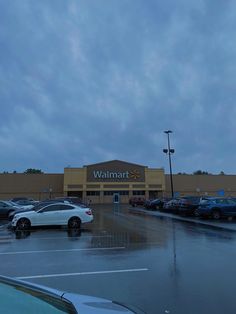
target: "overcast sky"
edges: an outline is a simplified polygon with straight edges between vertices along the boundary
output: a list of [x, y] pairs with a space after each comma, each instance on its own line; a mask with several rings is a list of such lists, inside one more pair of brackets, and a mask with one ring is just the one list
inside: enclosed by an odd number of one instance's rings
[[0, 171], [21, 172], [28, 168], [36, 168], [49, 173], [63, 173], [66, 166], [77, 167], [94, 163], [117, 159], [157, 168], [164, 167], [169, 174], [168, 158], [162, 151], [167, 145], [167, 137], [163, 130], [172, 130], [171, 145], [175, 150], [173, 157], [173, 172], [192, 172], [199, 169], [217, 174], [221, 171], [236, 175], [236, 1], [227, 0], [82, 0], [0, 0], [0, 105], [1, 112], [0, 135]]

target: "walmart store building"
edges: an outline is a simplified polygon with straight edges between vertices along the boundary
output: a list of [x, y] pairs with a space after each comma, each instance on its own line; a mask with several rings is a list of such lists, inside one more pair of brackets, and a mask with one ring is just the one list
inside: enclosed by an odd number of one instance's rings
[[147, 198], [162, 196], [165, 189], [165, 178], [163, 169], [152, 169], [145, 166], [135, 164], [118, 160], [114, 160], [112, 161], [104, 162], [85, 166], [81, 168], [64, 168], [64, 195], [73, 196], [78, 196], [85, 200], [90, 200], [94, 203], [112, 203], [114, 193], [119, 193], [121, 202], [126, 204], [131, 196], [139, 196]]
[[[65, 168], [64, 173], [50, 174], [0, 173], [0, 199], [9, 199], [20, 196], [29, 197], [40, 200], [62, 196], [79, 196], [85, 201], [91, 200], [94, 203], [112, 203], [114, 193], [119, 193], [121, 203], [127, 203], [130, 197], [135, 196], [145, 197], [146, 199], [171, 195], [170, 178], [169, 174], [164, 174], [164, 169], [160, 168], [150, 168], [145, 166], [118, 160], [110, 161], [89, 165], [78, 168]], [[236, 197], [236, 175], [173, 175], [174, 189], [176, 195], [179, 196], [189, 195], [232, 196]]]

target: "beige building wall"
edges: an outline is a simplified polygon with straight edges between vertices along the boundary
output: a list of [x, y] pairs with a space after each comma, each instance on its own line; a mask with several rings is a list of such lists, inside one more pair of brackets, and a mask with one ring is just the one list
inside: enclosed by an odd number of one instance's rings
[[74, 192], [78, 191], [82, 193], [85, 189], [86, 185], [86, 168], [65, 168], [64, 171], [64, 194], [68, 196], [68, 192]]
[[40, 200], [47, 199], [53, 197], [63, 196], [63, 186], [64, 174], [20, 174], [16, 173], [12, 174], [0, 174], [0, 199], [6, 199], [4, 200], [10, 199], [14, 197], [28, 197], [32, 198], [36, 200]]
[[160, 168], [161, 169], [158, 169], [146, 168], [145, 172], [146, 172], [146, 183], [147, 198], [149, 198], [150, 191], [154, 193], [152, 194], [156, 194], [156, 197], [162, 197], [165, 190], [165, 177], [164, 170]]
[[[127, 203], [132, 196], [149, 198], [167, 196], [171, 196], [170, 179], [170, 175], [165, 175], [163, 169], [145, 167], [141, 166], [140, 171], [144, 171], [141, 177], [136, 180], [130, 180], [118, 182], [99, 180], [95, 182], [87, 181], [87, 167], [75, 168], [64, 168], [64, 174], [0, 174], [0, 199], [8, 199], [20, 196], [29, 197], [40, 200], [61, 196], [74, 195], [79, 196], [85, 201], [91, 200], [94, 203], [111, 203], [113, 200], [113, 193], [121, 191], [121, 203]], [[236, 196], [236, 175], [173, 175], [174, 192], [177, 192], [179, 196], [190, 195], [205, 195], [214, 196], [219, 195], [219, 191], [224, 191], [225, 196]], [[125, 163], [133, 169], [139, 169], [136, 165]], [[106, 163], [102, 163], [102, 167], [106, 170]], [[122, 169], [122, 163], [117, 165]], [[107, 163], [112, 166], [112, 161]]]
[[[173, 175], [173, 182], [174, 192], [177, 192], [179, 196], [190, 195], [198, 195], [205, 196], [203, 195], [215, 196], [219, 195], [219, 191], [224, 191], [224, 196], [236, 196], [236, 175]], [[166, 193], [165, 191], [166, 196], [171, 196], [170, 175], [165, 175], [166, 187]]]

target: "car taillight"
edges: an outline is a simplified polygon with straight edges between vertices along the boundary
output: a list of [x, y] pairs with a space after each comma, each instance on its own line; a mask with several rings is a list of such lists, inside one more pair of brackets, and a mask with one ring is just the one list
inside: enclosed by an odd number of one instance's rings
[[87, 210], [85, 213], [88, 215], [92, 215], [92, 211], [91, 210]]

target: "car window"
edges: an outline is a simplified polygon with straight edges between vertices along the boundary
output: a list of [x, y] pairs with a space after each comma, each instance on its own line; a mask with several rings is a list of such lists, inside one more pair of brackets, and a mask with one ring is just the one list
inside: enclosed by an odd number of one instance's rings
[[68, 204], [69, 205], [65, 204], [60, 205], [61, 208], [59, 209], [64, 210], [69, 210], [74, 209], [74, 207]]
[[230, 204], [236, 205], [235, 203], [236, 202], [230, 199], [229, 200], [228, 198], [227, 203]]
[[227, 204], [228, 203], [226, 199], [217, 199], [216, 202], [218, 204]]
[[41, 209], [46, 207], [47, 205], [51, 205], [56, 203], [57, 202], [49, 201], [43, 201], [34, 205], [33, 210], [37, 211]]
[[61, 210], [61, 204], [52, 204], [54, 205], [49, 205], [40, 210], [40, 212], [46, 212], [57, 211]]

